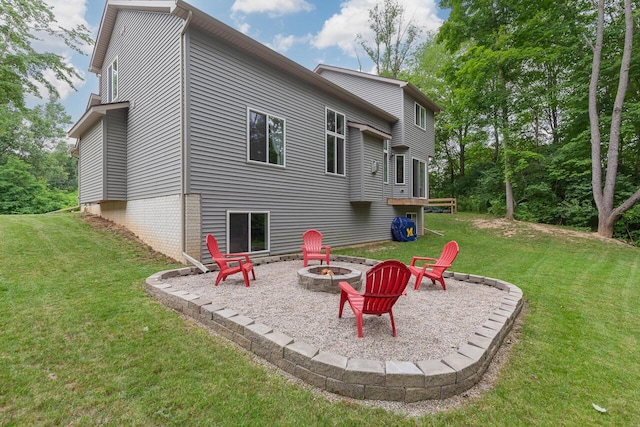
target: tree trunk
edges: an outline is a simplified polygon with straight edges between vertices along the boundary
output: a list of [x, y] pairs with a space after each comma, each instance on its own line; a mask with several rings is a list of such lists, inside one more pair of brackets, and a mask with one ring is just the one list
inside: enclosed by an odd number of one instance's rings
[[605, 237], [612, 237], [615, 225], [621, 215], [640, 201], [640, 189], [617, 208], [613, 208], [617, 170], [619, 157], [619, 148], [623, 106], [629, 80], [633, 39], [633, 30], [634, 24], [631, 0], [624, 0], [625, 30], [624, 46], [620, 69], [619, 81], [611, 119], [605, 183], [603, 189], [602, 182], [601, 136], [599, 129], [599, 120], [597, 102], [598, 83], [602, 57], [605, 19], [604, 15], [605, 7], [604, 0], [599, 0], [597, 6], [598, 10], [596, 44], [593, 48], [594, 53], [589, 91], [589, 114], [591, 134], [592, 168], [592, 187], [595, 201], [598, 211], [598, 234]]
[[511, 180], [507, 177], [505, 186], [506, 194], [506, 218], [510, 220], [514, 220], [514, 212], [515, 206], [513, 192], [512, 184]]

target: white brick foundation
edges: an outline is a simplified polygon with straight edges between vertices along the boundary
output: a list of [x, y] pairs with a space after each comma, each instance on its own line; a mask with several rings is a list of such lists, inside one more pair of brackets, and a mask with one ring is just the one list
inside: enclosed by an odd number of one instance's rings
[[[127, 201], [104, 202], [100, 204], [94, 204], [83, 206], [83, 211], [103, 217], [127, 228], [155, 250], [184, 263], [182, 255], [182, 235], [180, 194], [162, 197]], [[199, 222], [192, 212], [190, 224], [190, 235], [197, 233], [199, 238]], [[199, 201], [188, 203], [192, 210], [198, 209], [197, 216], [199, 217]]]

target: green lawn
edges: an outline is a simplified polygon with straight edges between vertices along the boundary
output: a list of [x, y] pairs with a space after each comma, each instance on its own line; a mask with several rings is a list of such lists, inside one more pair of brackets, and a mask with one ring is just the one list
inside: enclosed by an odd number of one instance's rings
[[[409, 263], [411, 255], [437, 256], [446, 240], [458, 240], [461, 250], [452, 270], [503, 279], [519, 286], [525, 294], [528, 314], [518, 340], [494, 388], [480, 398], [456, 410], [415, 419], [346, 402], [330, 402], [251, 361], [251, 357], [147, 297], [143, 289], [144, 278], [157, 271], [175, 267], [114, 230], [93, 229], [74, 213], [36, 216], [0, 216], [0, 425], [199, 425], [529, 425], [637, 425], [640, 421], [640, 249], [558, 233], [548, 234], [516, 223], [507, 234], [503, 228], [477, 228], [473, 222], [487, 216], [428, 214], [428, 228], [445, 232], [443, 238], [432, 233], [412, 243], [394, 243], [334, 251], [340, 253], [379, 259], [396, 258]], [[596, 412], [591, 403], [607, 409], [607, 413]]]

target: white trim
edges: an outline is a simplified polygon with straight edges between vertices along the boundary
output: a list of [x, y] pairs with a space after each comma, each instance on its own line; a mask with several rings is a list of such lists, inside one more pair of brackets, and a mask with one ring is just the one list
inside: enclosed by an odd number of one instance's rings
[[[107, 78], [108, 102], [111, 103], [117, 101], [119, 94], [119, 65], [118, 56], [116, 55], [107, 68], [108, 72], [107, 74]], [[116, 84], [114, 85], [114, 74], [116, 78]], [[113, 66], [115, 62], [116, 66], [115, 71]], [[114, 97], [114, 87], [116, 92]]]
[[[417, 102], [414, 102], [414, 125], [419, 128], [423, 130], [426, 130], [427, 120], [426, 108]], [[418, 117], [418, 110], [420, 113], [420, 117]], [[418, 125], [418, 118], [420, 123]], [[424, 124], [423, 121], [423, 117], [424, 119]], [[419, 107], [419, 111], [418, 109], [417, 107]]]
[[[324, 142], [325, 174], [329, 175], [346, 177], [347, 173], [346, 156], [347, 146], [347, 130], [348, 122], [347, 124], [346, 114], [332, 108], [325, 106], [324, 127]], [[327, 146], [327, 136], [334, 136], [336, 139], [335, 147], [337, 152], [337, 138], [342, 138], [344, 140], [342, 154], [343, 173], [337, 173], [338, 165], [338, 158], [336, 153], [335, 172], [329, 172], [328, 169]], [[336, 131], [331, 131], [327, 129], [327, 113], [330, 111], [336, 114], [336, 124], [337, 126], [337, 116], [340, 115], [343, 117], [343, 130], [344, 134], [341, 134]]]
[[[253, 164], [264, 165], [282, 168], [286, 168], [286, 129], [287, 131], [286, 119], [274, 115], [251, 107], [247, 105], [246, 124], [247, 122], [246, 145], [246, 162]], [[265, 145], [266, 151], [266, 162], [251, 159], [251, 154], [250, 137], [251, 133], [250, 124], [250, 116], [251, 112], [264, 115], [267, 119], [267, 128]], [[269, 135], [268, 122], [269, 117], [283, 121], [283, 131], [282, 164], [272, 163], [269, 162], [269, 146], [268, 139]]]
[[267, 223], [266, 238], [267, 240], [266, 249], [261, 251], [250, 251], [251, 240], [250, 229], [250, 218], [249, 216], [248, 242], [249, 245], [248, 250], [249, 248], [248, 254], [261, 254], [270, 253], [270, 246], [271, 242], [270, 229], [271, 215], [270, 211], [266, 210], [227, 210], [226, 213], [226, 252], [230, 252], [230, 216], [233, 214], [253, 214], [267, 214]]
[[390, 144], [388, 139], [384, 139], [383, 142], [383, 184], [389, 184], [389, 176], [390, 170], [389, 166], [390, 154]]
[[[427, 175], [427, 162], [424, 160], [417, 157], [411, 157], [411, 184], [410, 188], [411, 192], [411, 197], [421, 199], [428, 199]], [[424, 164], [424, 175], [422, 178], [424, 186], [424, 193], [425, 193], [423, 197], [417, 196], [414, 195], [415, 184], [414, 179], [415, 174], [413, 168], [414, 161], [418, 161], [419, 164]]]

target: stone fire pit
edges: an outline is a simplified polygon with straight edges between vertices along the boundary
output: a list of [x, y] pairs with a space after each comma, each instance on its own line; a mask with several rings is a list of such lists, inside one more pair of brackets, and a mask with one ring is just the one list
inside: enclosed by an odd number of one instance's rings
[[[340, 293], [339, 282], [344, 281], [348, 282], [355, 290], [359, 290], [362, 286], [361, 271], [343, 267], [320, 265], [322, 266], [316, 266], [308, 267], [298, 270], [298, 276], [299, 284], [306, 289], [317, 292]], [[329, 274], [330, 270], [334, 275]]]

